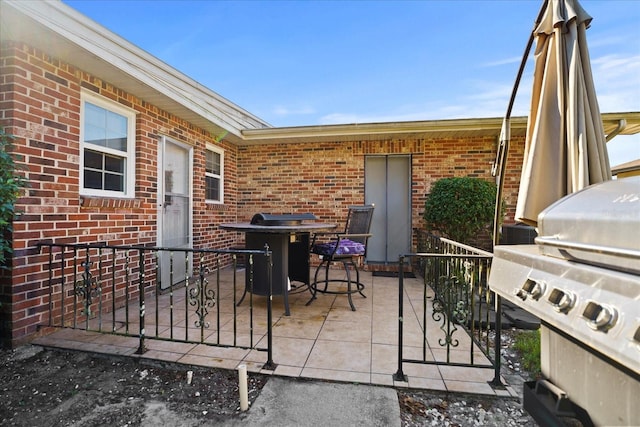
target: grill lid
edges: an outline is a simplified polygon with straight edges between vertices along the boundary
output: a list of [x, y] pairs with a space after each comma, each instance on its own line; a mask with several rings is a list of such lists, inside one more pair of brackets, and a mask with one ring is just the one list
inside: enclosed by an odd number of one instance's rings
[[286, 214], [278, 215], [262, 213], [256, 213], [251, 220], [251, 224], [255, 225], [272, 226], [299, 225], [303, 220], [315, 220], [317, 219], [314, 214], [310, 213], [296, 214]]
[[535, 240], [543, 254], [637, 274], [640, 272], [640, 176], [636, 176], [597, 184], [563, 198], [540, 213], [538, 220], [539, 237]]

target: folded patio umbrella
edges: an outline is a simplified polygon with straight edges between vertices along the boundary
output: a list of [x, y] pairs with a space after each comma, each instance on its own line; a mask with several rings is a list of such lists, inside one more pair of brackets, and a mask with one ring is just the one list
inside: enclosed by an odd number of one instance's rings
[[540, 212], [557, 200], [589, 185], [611, 179], [611, 174], [602, 122], [594, 87], [586, 38], [586, 30], [592, 19], [576, 0], [549, 0], [534, 31], [536, 45], [534, 78], [530, 113], [528, 119], [523, 168], [516, 210], [516, 220], [535, 226]]

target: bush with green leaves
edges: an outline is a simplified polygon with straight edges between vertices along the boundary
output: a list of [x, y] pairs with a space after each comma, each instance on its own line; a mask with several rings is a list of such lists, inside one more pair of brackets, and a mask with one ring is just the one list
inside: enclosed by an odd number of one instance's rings
[[12, 251], [11, 230], [12, 232], [12, 222], [16, 214], [15, 207], [15, 203], [26, 184], [26, 179], [17, 173], [17, 166], [12, 152], [13, 144], [13, 136], [5, 133], [4, 129], [0, 128], [0, 267], [6, 268], [7, 257]]
[[496, 184], [479, 178], [467, 177], [452, 177], [438, 180], [432, 184], [430, 192], [426, 197], [424, 217], [427, 230], [436, 231], [453, 240], [463, 243], [468, 243], [480, 232], [488, 228], [493, 222], [495, 210], [496, 190]]

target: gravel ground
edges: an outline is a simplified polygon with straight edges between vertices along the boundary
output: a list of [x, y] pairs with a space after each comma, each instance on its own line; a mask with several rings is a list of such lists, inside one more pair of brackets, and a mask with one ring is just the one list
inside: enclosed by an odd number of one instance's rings
[[[151, 426], [156, 425], [179, 426], [201, 426], [241, 419], [238, 399], [237, 372], [228, 370], [208, 369], [122, 357], [109, 357], [81, 352], [48, 350], [35, 346], [27, 345], [14, 350], [0, 350], [0, 425], [23, 426], [45, 425], [52, 426]], [[402, 426], [535, 426], [533, 419], [521, 409], [521, 403], [513, 399], [403, 389], [398, 391]], [[505, 361], [503, 373], [513, 387], [521, 390], [522, 379], [518, 372], [518, 355], [509, 349], [512, 334], [506, 332], [503, 344], [505, 348]], [[248, 387], [250, 404], [258, 396], [268, 377], [250, 373]], [[193, 382], [187, 385], [186, 370], [193, 370]]]
[[[515, 426], [538, 426], [532, 417], [522, 409], [522, 382], [533, 379], [532, 374], [522, 370], [520, 363], [520, 355], [512, 348], [517, 330], [513, 329], [502, 331], [502, 375], [510, 386], [520, 395], [520, 400], [485, 396], [413, 390], [406, 391], [402, 390], [398, 391], [401, 413], [402, 426], [457, 426], [461, 427], [482, 426], [492, 427]], [[489, 336], [492, 343], [494, 336]]]

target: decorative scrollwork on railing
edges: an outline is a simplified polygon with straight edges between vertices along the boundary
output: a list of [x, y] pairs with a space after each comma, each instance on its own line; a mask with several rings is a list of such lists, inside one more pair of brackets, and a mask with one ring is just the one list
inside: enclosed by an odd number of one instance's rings
[[433, 303], [433, 311], [432, 316], [433, 320], [440, 323], [440, 329], [444, 332], [445, 336], [443, 339], [439, 339], [439, 345], [457, 347], [460, 342], [453, 336], [458, 330], [457, 325], [465, 325], [469, 318], [470, 312], [467, 283], [459, 277], [455, 275], [449, 276], [441, 276], [438, 282], [438, 293], [435, 297]]
[[84, 299], [84, 308], [86, 316], [91, 316], [91, 305], [93, 302], [93, 298], [98, 297], [101, 291], [101, 290], [96, 278], [92, 274], [90, 269], [92, 264], [89, 260], [81, 263], [83, 268], [82, 279], [78, 281], [74, 284], [74, 293]]
[[199, 279], [196, 284], [196, 286], [191, 288], [188, 290], [189, 304], [196, 307], [196, 313], [198, 317], [194, 322], [195, 326], [199, 328], [210, 328], [210, 323], [205, 319], [209, 312], [208, 309], [214, 307], [216, 303], [216, 294], [214, 290], [208, 288], [209, 282], [206, 276], [210, 273], [210, 268], [201, 265], [199, 272]]

